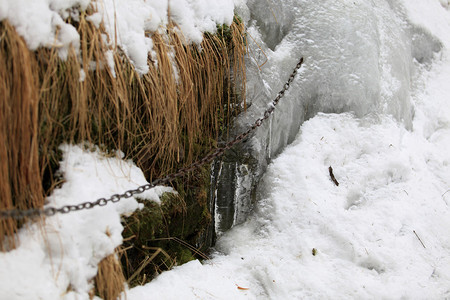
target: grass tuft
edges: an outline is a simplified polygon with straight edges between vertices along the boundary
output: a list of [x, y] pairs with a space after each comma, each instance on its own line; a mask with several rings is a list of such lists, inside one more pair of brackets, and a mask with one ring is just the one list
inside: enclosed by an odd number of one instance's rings
[[96, 295], [103, 299], [118, 299], [118, 297], [125, 289], [125, 279], [122, 271], [122, 267], [115, 254], [111, 254], [102, 260], [98, 265], [98, 271], [96, 276], [94, 280], [95, 284]]

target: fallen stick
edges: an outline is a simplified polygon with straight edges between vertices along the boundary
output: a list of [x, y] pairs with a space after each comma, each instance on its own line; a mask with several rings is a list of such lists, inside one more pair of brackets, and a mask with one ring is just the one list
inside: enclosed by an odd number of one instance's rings
[[418, 235], [414, 229], [413, 231], [414, 233], [424, 248], [426, 249], [426, 247]]
[[333, 170], [331, 166], [329, 168], [329, 172], [331, 179], [335, 184], [337, 186], [339, 186], [339, 183], [336, 179], [333, 173]]

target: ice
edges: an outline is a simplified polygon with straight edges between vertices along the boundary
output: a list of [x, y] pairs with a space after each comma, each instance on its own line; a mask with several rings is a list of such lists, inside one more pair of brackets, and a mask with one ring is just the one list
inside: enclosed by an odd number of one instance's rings
[[[373, 113], [389, 114], [411, 130], [414, 110], [411, 100], [411, 85], [420, 67], [429, 64], [442, 47], [442, 43], [425, 29], [410, 22], [401, 3], [397, 1], [302, 1], [284, 0], [275, 2], [271, 0], [249, 0], [246, 7], [241, 5], [239, 14], [243, 15], [248, 25], [249, 54], [247, 60], [247, 100], [250, 105], [249, 110], [238, 118], [236, 132], [242, 131], [258, 118], [286, 81], [300, 57], [304, 57], [304, 65], [285, 97], [281, 100], [273, 115], [238, 152], [242, 153], [249, 152], [255, 163], [248, 168], [252, 178], [251, 187], [246, 194], [240, 193], [232, 202], [249, 203], [270, 158], [275, 157], [294, 139], [302, 123], [320, 112], [332, 113], [353, 112], [358, 118]], [[229, 188], [240, 189], [234, 184], [240, 180], [236, 178]], [[239, 173], [225, 175], [238, 178]], [[245, 163], [238, 156], [238, 163]], [[240, 221], [246, 218], [234, 216]]]

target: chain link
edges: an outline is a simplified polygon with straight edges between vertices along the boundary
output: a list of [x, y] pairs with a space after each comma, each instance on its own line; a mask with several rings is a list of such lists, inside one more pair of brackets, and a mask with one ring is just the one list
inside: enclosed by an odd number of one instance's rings
[[201, 159], [196, 161], [190, 165], [166, 176], [162, 178], [154, 180], [147, 184], [140, 186], [135, 189], [126, 191], [121, 194], [115, 194], [107, 198], [100, 198], [93, 202], [86, 202], [75, 205], [68, 205], [57, 208], [52, 207], [44, 208], [20, 210], [16, 209], [4, 210], [0, 211], [0, 220], [5, 219], [19, 219], [42, 216], [52, 216], [58, 214], [66, 214], [70, 212], [91, 209], [97, 206], [104, 206], [110, 203], [115, 203], [123, 199], [130, 198], [137, 194], [140, 194], [155, 187], [155, 186], [168, 183], [176, 179], [184, 176], [190, 172], [197, 169], [206, 164], [211, 162], [225, 153], [225, 151], [231, 148], [236, 144], [241, 142], [255, 130], [262, 125], [265, 120], [268, 119], [275, 109], [275, 107], [284, 96], [286, 91], [288, 90], [303, 62], [303, 56], [295, 67], [293, 71], [282, 89], [271, 103], [269, 108], [264, 112], [262, 117], [257, 119], [250, 127], [247, 131], [243, 132], [234, 139], [228, 142], [223, 146], [210, 151], [206, 156]]

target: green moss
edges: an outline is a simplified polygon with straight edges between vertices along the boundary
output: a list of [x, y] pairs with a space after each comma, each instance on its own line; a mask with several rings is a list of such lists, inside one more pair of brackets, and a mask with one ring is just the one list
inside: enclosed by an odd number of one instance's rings
[[180, 247], [178, 254], [178, 258], [179, 264], [183, 264], [193, 260], [196, 259], [190, 250], [189, 250], [185, 248]]
[[[220, 39], [221, 39], [225, 40], [227, 45], [231, 45], [232, 43], [232, 32], [230, 26], [229, 26], [225, 24], [221, 24], [223, 25], [218, 25], [216, 26], [217, 28], [216, 36]], [[235, 14], [233, 19], [233, 23], [238, 24], [243, 24], [243, 21], [241, 17]]]
[[199, 242], [201, 236], [210, 224], [211, 220], [208, 204], [209, 172], [207, 168], [203, 168], [195, 174], [184, 180], [175, 182], [178, 194], [166, 193], [161, 196], [161, 205], [146, 201], [143, 209], [124, 219], [124, 228], [123, 236], [125, 240], [123, 247], [129, 250], [121, 257], [125, 273], [128, 278], [134, 274], [145, 259], [152, 256], [156, 249], [162, 249], [171, 257], [169, 264], [166, 255], [158, 255], [134, 279], [130, 286], [138, 285], [150, 280], [160, 272], [169, 268], [173, 264], [179, 265], [194, 259], [201, 258], [198, 254], [196, 249], [206, 252], [208, 245], [203, 245]]

